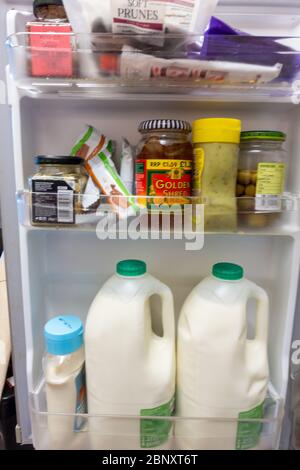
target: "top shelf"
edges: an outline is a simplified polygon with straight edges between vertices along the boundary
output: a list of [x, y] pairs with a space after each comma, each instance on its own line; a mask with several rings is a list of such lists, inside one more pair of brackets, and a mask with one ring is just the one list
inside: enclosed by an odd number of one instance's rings
[[7, 43], [9, 52], [10, 72], [18, 88], [33, 96], [44, 94], [111, 99], [115, 98], [138, 99], [149, 99], [182, 100], [268, 102], [288, 102], [296, 104], [300, 103], [300, 37], [270, 37], [222, 35], [197, 36], [161, 35], [152, 36], [144, 35], [80, 34], [66, 32], [22, 32], [8, 36]]

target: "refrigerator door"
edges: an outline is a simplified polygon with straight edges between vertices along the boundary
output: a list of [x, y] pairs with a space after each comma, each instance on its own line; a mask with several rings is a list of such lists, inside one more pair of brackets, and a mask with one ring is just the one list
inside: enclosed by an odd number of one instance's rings
[[[6, 52], [4, 48], [6, 36], [15, 31], [7, 31], [6, 12], [11, 9], [30, 12], [32, 8], [32, 0], [0, 0], [0, 40], [1, 44], [0, 63], [0, 135], [1, 147], [0, 172], [1, 210], [5, 253], [15, 376], [19, 438], [23, 444], [31, 442], [31, 424], [28, 395], [34, 391], [27, 387], [37, 379], [39, 362], [43, 347], [40, 340], [37, 355], [33, 350], [33, 340], [31, 336], [31, 321], [40, 322], [39, 327], [45, 321], [44, 317], [61, 308], [70, 308], [59, 285], [61, 279], [65, 276], [78, 283], [78, 311], [85, 309], [107, 275], [116, 257], [128, 252], [134, 255], [136, 247], [125, 242], [110, 242], [100, 255], [97, 250], [98, 246], [88, 233], [73, 234], [74, 252], [65, 234], [59, 232], [33, 237], [28, 241], [26, 232], [19, 230], [15, 191], [23, 189], [31, 168], [22, 158], [30, 159], [34, 152], [46, 151], [48, 147], [59, 153], [59, 144], [53, 138], [71, 117], [70, 128], [71, 139], [80, 133], [82, 125], [87, 120], [106, 126], [107, 131], [112, 130], [117, 138], [121, 125], [134, 142], [137, 138], [136, 123], [145, 118], [145, 113], [165, 112], [165, 104], [158, 101], [148, 102], [146, 106], [136, 101], [132, 101], [132, 108], [126, 103], [111, 101], [102, 104], [107, 120], [102, 119], [97, 100], [84, 101], [83, 107], [79, 99], [69, 100], [66, 106], [63, 100], [50, 99], [43, 102], [48, 106], [43, 108], [42, 101], [37, 98], [25, 100], [21, 106], [12, 95], [15, 91], [8, 88], [10, 81], [6, 79]], [[284, 328], [285, 318], [281, 310], [288, 311], [288, 324], [292, 321], [296, 288], [297, 267], [299, 252], [294, 238], [275, 236], [268, 241], [260, 236], [248, 245], [246, 240], [237, 236], [231, 242], [219, 236], [208, 241], [208, 251], [200, 258], [188, 258], [193, 271], [193, 277], [185, 266], [182, 273], [194, 286], [200, 277], [204, 277], [210, 264], [223, 254], [220, 244], [234, 256], [237, 251], [249, 267], [249, 275], [265, 283], [274, 295], [276, 321]], [[261, 34], [266, 16], [257, 21], [257, 13], [276, 15], [271, 27], [265, 34], [290, 34], [291, 19], [299, 10], [299, 0], [248, 0], [219, 0], [218, 15], [241, 29], [245, 28], [250, 32]], [[201, 111], [201, 103], [169, 102], [169, 110], [176, 116], [190, 120], [196, 118], [200, 112], [209, 114], [228, 113], [245, 118], [249, 126], [256, 124], [258, 113], [261, 127], [270, 117], [275, 126], [286, 126], [296, 141], [291, 147], [294, 161], [297, 156], [296, 148], [300, 118], [290, 103], [273, 113], [273, 103], [252, 105], [246, 111], [242, 104], [234, 103], [230, 109], [224, 103], [219, 111], [216, 104], [205, 104]], [[279, 343], [272, 346], [274, 377], [281, 394], [285, 395], [286, 383], [286, 374], [274, 363], [282, 361], [285, 365], [289, 349], [291, 328], [287, 325], [282, 339], [273, 327], [272, 338]], [[175, 261], [177, 245], [172, 248], [165, 244], [166, 250], [162, 255], [165, 266], [159, 274], [167, 281], [171, 272], [173, 285], [182, 301], [191, 285], [181, 287], [176, 274], [177, 267], [184, 264], [184, 258]], [[46, 287], [38, 283], [40, 274], [49, 277], [52, 284], [45, 294], [54, 297], [41, 305], [45, 307], [43, 312], [36, 308], [36, 318], [29, 318], [30, 303], [29, 299], [35, 289]], [[278, 272], [285, 263], [294, 274], [292, 279], [282, 273], [278, 279], [287, 290], [280, 295], [271, 272]], [[143, 242], [138, 249], [152, 260], [156, 254], [156, 246]], [[296, 189], [300, 179], [298, 165], [290, 176], [291, 185]], [[74, 258], [74, 253], [82, 249], [82, 242], [90, 247], [86, 258]], [[47, 242], [53, 250], [53, 257], [40, 266], [39, 254], [45, 262]], [[82, 284], [82, 278], [76, 278], [78, 264], [86, 275], [86, 286]], [[25, 276], [28, 253], [32, 255], [30, 262], [33, 271]], [[60, 258], [68, 261], [70, 265], [64, 267], [57, 277]], [[257, 258], [262, 271], [258, 272], [251, 251], [257, 249]], [[34, 132], [35, 125], [41, 134], [33, 143], [29, 142]], [[67, 152], [69, 140], [63, 135], [61, 143], [63, 149]], [[300, 35], [300, 23], [295, 22], [292, 33]], [[31, 244], [27, 252], [20, 255], [20, 245], [24, 247], [26, 243]], [[26, 119], [28, 138], [24, 137], [21, 131]], [[109, 267], [99, 274], [98, 267], [102, 264]], [[167, 263], [173, 257], [174, 261], [171, 270]], [[68, 286], [68, 294], [77, 288]], [[15, 129], [19, 130], [18, 135], [12, 130], [12, 121]], [[278, 259], [273, 257], [273, 252], [279, 252]], [[269, 261], [269, 266], [264, 266], [262, 261]], [[35, 287], [33, 280], [29, 279], [31, 275], [37, 282]], [[300, 338], [300, 325], [298, 325], [298, 338]], [[34, 241], [38, 244], [35, 252]], [[44, 118], [44, 125], [39, 125]], [[243, 17], [244, 12], [250, 13]]]
[[0, 40], [1, 44], [0, 63], [0, 118], [1, 126], [0, 135], [1, 147], [0, 170], [0, 194], [2, 221], [3, 242], [5, 246], [5, 256], [8, 292], [13, 353], [14, 372], [16, 383], [17, 418], [19, 427], [22, 431], [17, 434], [24, 444], [30, 442], [31, 429], [28, 406], [26, 367], [26, 349], [22, 295], [20, 287], [21, 283], [20, 258], [19, 243], [17, 209], [15, 199], [16, 188], [15, 183], [13, 146], [11, 107], [8, 103], [8, 93], [6, 83], [6, 76], [7, 56], [5, 48], [5, 42], [7, 34], [6, 21], [6, 11], [12, 8], [30, 9], [30, 1], [16, 2], [10, 1], [0, 1]]

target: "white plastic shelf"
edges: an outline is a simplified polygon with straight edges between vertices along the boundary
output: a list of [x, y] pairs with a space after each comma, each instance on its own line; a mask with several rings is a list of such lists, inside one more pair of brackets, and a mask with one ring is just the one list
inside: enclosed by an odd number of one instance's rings
[[[219, 35], [201, 36], [193, 35], [186, 37], [177, 35], [155, 36], [135, 35], [52, 33], [37, 33], [19, 32], [8, 37], [7, 41], [11, 73], [17, 86], [32, 95], [42, 94], [83, 95], [87, 97], [98, 97], [109, 98], [124, 96], [139, 100], [142, 94], [145, 100], [152, 96], [159, 96], [163, 99], [176, 100], [189, 99], [198, 100], [259, 101], [299, 102], [300, 91], [297, 80], [300, 76], [300, 37], [287, 38], [248, 36], [225, 36]], [[68, 47], [59, 47], [59, 40], [64, 38], [64, 45], [66, 36]], [[35, 45], [37, 36], [46, 44], [42, 47]], [[66, 70], [62, 64], [69, 60], [69, 69], [66, 77]], [[43, 62], [48, 64], [46, 68], [41, 67]], [[53, 66], [49, 72], [49, 62]]]
[[[17, 192], [17, 200], [19, 219], [20, 224], [32, 230], [73, 230], [96, 231], [100, 236], [102, 231], [115, 234], [122, 237], [121, 234], [142, 233], [152, 233], [154, 238], [160, 237], [167, 239], [167, 231], [171, 238], [179, 239], [181, 235], [186, 235], [206, 233], [227, 233], [279, 235], [289, 235], [300, 232], [300, 196], [289, 194], [276, 198], [277, 210], [255, 210], [256, 199], [252, 197], [246, 197], [223, 200], [219, 199], [200, 199], [195, 197], [185, 198], [184, 205], [178, 197], [156, 197], [114, 196], [114, 205], [107, 196], [100, 196], [93, 208], [83, 209], [81, 202], [87, 195], [75, 195], [74, 216], [74, 222], [69, 224], [61, 223], [49, 223], [43, 222], [33, 223], [32, 206], [33, 195], [38, 196], [44, 193], [33, 193], [27, 190]], [[48, 212], [48, 202], [38, 202], [39, 209]], [[270, 202], [274, 202], [273, 197]]]

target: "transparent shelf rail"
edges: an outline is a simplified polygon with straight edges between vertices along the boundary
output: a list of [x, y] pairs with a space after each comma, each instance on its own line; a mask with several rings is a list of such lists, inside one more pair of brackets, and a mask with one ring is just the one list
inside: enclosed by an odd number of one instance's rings
[[[269, 450], [276, 449], [283, 415], [282, 401], [271, 385], [264, 406], [264, 419], [246, 419], [191, 417], [150, 417], [113, 415], [69, 414], [47, 414], [45, 386], [42, 382], [39, 390], [31, 395], [31, 407], [33, 443], [36, 449], [45, 450], [51, 449], [74, 450], [125, 450], [147, 448], [157, 449], [226, 450], [244, 449], [263, 450]], [[157, 447], [151, 447], [150, 443], [158, 439], [163, 442]], [[156, 436], [159, 429], [162, 434]]]
[[189, 96], [193, 99], [255, 101], [299, 102], [300, 86], [297, 80], [300, 76], [300, 37], [272, 37], [227, 35], [185, 36], [171, 34], [167, 35], [137, 35], [91, 34], [19, 32], [8, 37], [7, 41], [11, 73], [18, 87], [32, 94], [43, 93], [58, 93], [109, 96], [127, 94], [133, 98], [143, 94], [152, 96], [156, 94], [178, 100]]
[[83, 194], [72, 194], [65, 206], [65, 200], [61, 201], [59, 194], [34, 193], [26, 190], [17, 192], [17, 199], [19, 219], [20, 224], [34, 230], [82, 230], [120, 234], [125, 233], [132, 234], [151, 233], [154, 237], [158, 234], [163, 234], [162, 238], [173, 237], [179, 239], [181, 235], [188, 235], [207, 232], [228, 233], [290, 234], [300, 231], [300, 196], [291, 194], [266, 197], [263, 202], [254, 197], [229, 198], [225, 199], [218, 197], [211, 198], [153, 197], [122, 196], [114, 195], [108, 197], [103, 195], [95, 199], [95, 195]]

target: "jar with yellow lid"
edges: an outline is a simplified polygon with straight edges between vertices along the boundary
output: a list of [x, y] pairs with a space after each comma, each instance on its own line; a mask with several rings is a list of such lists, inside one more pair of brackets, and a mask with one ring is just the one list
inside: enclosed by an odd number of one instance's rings
[[205, 231], [235, 231], [237, 226], [236, 184], [241, 126], [241, 121], [236, 119], [222, 118], [197, 119], [193, 124], [194, 169], [193, 184], [193, 192], [194, 196], [199, 197], [199, 202], [205, 204], [204, 211], [204, 223]]

